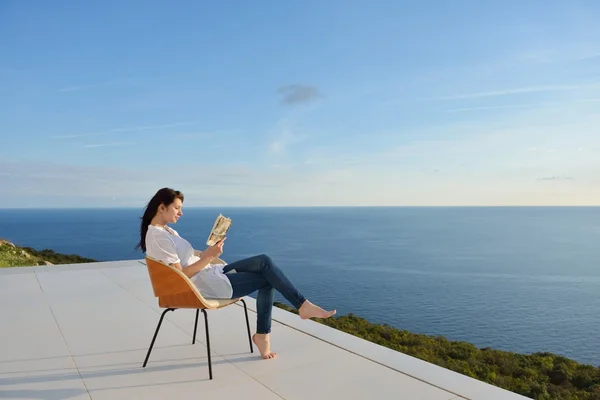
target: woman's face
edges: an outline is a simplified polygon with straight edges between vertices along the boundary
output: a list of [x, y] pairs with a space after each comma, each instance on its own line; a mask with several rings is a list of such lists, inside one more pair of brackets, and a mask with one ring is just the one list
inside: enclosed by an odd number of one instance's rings
[[172, 203], [167, 207], [162, 209], [162, 217], [166, 223], [176, 223], [179, 218], [183, 215], [182, 210], [182, 202], [180, 199], [176, 198], [173, 203]]

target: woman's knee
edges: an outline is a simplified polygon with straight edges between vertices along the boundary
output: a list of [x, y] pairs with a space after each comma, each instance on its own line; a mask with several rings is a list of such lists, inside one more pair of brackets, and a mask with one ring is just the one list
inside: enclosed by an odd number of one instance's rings
[[258, 257], [263, 264], [269, 267], [270, 267], [274, 264], [272, 259], [269, 255], [265, 254], [260, 254]]

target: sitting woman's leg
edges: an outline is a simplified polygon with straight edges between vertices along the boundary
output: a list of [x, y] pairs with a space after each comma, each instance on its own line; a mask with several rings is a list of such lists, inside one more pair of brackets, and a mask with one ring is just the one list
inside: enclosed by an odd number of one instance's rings
[[269, 334], [271, 330], [271, 318], [273, 303], [274, 289], [259, 273], [243, 272], [239, 272], [234, 274], [227, 274], [231, 283], [233, 291], [232, 298], [239, 298], [250, 294], [258, 290], [258, 294], [256, 302], [257, 314], [257, 325], [256, 334], [252, 336], [253, 341], [258, 347], [262, 357], [266, 359], [275, 357], [275, 353], [271, 352], [270, 345]]
[[300, 317], [304, 319], [313, 317], [320, 318], [327, 318], [335, 314], [335, 311], [326, 311], [307, 300], [295, 287], [269, 256], [265, 255], [256, 256], [237, 261], [227, 265], [224, 269], [225, 274], [234, 269], [239, 273], [243, 272], [259, 274], [266, 280], [266, 282], [285, 297], [291, 304], [299, 310]]

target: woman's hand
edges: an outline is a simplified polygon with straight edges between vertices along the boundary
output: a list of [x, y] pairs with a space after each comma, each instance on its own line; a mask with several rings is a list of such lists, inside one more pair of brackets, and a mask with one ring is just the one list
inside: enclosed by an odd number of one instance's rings
[[209, 247], [204, 251], [202, 253], [202, 258], [207, 258], [211, 260], [215, 260], [214, 259], [219, 257], [223, 252], [223, 248], [224, 242], [227, 238], [223, 238], [222, 240], [218, 242], [214, 245]]

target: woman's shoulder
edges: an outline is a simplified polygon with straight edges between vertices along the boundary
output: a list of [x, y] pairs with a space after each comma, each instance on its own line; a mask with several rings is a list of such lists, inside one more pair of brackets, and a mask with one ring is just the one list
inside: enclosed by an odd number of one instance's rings
[[169, 233], [165, 230], [159, 227], [156, 227], [152, 225], [148, 225], [148, 230], [146, 234], [146, 237], [151, 238], [157, 238], [168, 237]]
[[169, 227], [164, 228], [160, 227], [157, 227], [153, 225], [148, 225], [148, 230], [146, 235], [149, 236], [153, 237], [158, 238], [166, 237], [172, 239], [172, 236], [179, 236], [178, 232], [173, 229]]

